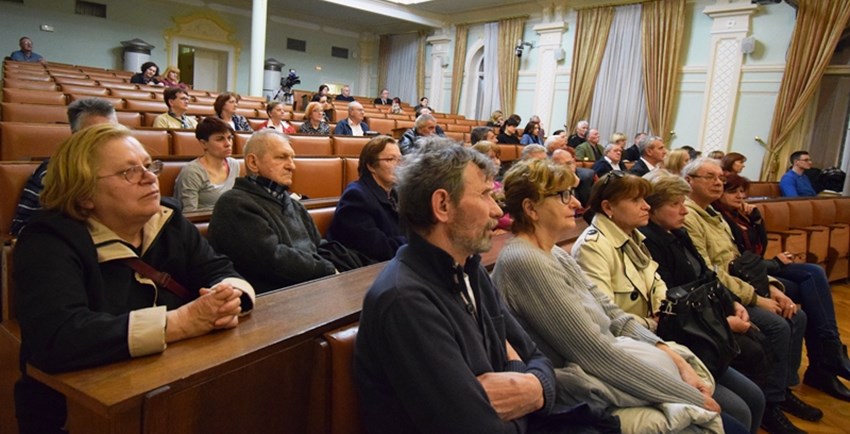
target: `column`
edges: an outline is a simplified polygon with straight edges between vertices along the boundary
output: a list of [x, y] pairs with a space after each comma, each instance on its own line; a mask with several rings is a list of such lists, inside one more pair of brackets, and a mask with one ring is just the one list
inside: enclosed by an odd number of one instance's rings
[[[443, 77], [443, 70], [451, 63], [452, 55], [449, 49], [451, 40], [448, 34], [442, 33], [427, 38], [427, 43], [431, 44], [431, 72], [430, 91], [428, 95], [430, 106], [440, 112], [449, 112], [448, 107], [444, 107], [443, 100]], [[463, 79], [455, 77], [454, 79]]]
[[267, 7], [267, 0], [252, 0], [251, 41], [251, 48], [249, 84], [249, 95], [254, 96], [258, 96], [263, 94], [264, 61], [266, 33]]
[[373, 62], [375, 49], [375, 36], [373, 33], [365, 32], [361, 34], [359, 42], [360, 72], [360, 83], [355, 94], [363, 96], [374, 96], [380, 92], [370, 88], [372, 74], [371, 70]]
[[[559, 61], [564, 59], [564, 51], [562, 47], [562, 38], [567, 29], [567, 23], [563, 21], [563, 12], [559, 9], [555, 15], [556, 21], [545, 22], [532, 27], [539, 35], [535, 48], [538, 52], [536, 90], [534, 94], [533, 113], [539, 116], [547, 133], [554, 131], [561, 122], [552, 122], [552, 112], [554, 100], [556, 73]], [[551, 17], [550, 9], [545, 8], [544, 18]]]
[[750, 17], [759, 8], [748, 0], [717, 0], [715, 5], [707, 6], [702, 12], [713, 19], [709, 63], [707, 71], [703, 111], [699, 139], [699, 148], [704, 154], [715, 150], [728, 151], [731, 129], [737, 103], [743, 56], [741, 49], [741, 40], [748, 36], [751, 24]]

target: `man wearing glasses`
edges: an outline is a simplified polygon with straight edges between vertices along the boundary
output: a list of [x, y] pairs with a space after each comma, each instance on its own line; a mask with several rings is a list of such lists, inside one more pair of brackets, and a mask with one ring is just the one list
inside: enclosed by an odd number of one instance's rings
[[804, 151], [797, 151], [791, 154], [790, 159], [791, 166], [787, 172], [783, 175], [780, 181], [780, 189], [783, 197], [803, 197], [816, 196], [816, 193], [809, 179], [804, 173], [807, 170], [812, 168], [812, 161], [808, 152]]
[[197, 121], [192, 117], [186, 114], [189, 107], [190, 97], [183, 88], [171, 87], [164, 90], [163, 95], [163, 99], [169, 111], [156, 117], [153, 124], [154, 128], [179, 129], [190, 129], [194, 130], [197, 126]]

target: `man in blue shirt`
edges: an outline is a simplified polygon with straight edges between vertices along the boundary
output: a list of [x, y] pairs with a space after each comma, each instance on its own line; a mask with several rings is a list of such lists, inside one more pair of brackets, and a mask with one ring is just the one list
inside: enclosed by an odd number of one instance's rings
[[11, 60], [21, 62], [40, 63], [44, 61], [42, 56], [32, 51], [32, 40], [26, 36], [22, 36], [19, 41], [20, 50], [13, 52], [10, 56]]
[[784, 174], [780, 181], [780, 188], [783, 197], [799, 197], [816, 196], [816, 193], [808, 177], [804, 175], [805, 170], [812, 168], [812, 161], [807, 151], [796, 151], [790, 155], [791, 168]]

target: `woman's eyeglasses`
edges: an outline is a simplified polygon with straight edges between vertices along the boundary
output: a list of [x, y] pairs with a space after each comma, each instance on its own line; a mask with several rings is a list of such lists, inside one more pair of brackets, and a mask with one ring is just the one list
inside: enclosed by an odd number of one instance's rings
[[122, 176], [127, 181], [131, 183], [139, 183], [143, 178], [145, 173], [148, 172], [158, 176], [163, 167], [163, 162], [159, 160], [155, 160], [145, 166], [137, 165], [116, 173], [110, 175], [100, 176], [96, 178], [99, 179], [115, 176]]
[[546, 195], [546, 197], [551, 197], [558, 196], [563, 204], [569, 204], [571, 200], [574, 196], [574, 189], [568, 189], [561, 191]]

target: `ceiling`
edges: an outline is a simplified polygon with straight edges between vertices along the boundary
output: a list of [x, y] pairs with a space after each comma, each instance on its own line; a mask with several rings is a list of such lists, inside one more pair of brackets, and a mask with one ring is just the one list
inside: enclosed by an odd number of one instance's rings
[[[433, 0], [415, 5], [403, 6], [380, 0], [268, 0], [268, 14], [271, 19], [269, 25], [273, 26], [275, 22], [306, 22], [330, 28], [336, 28], [356, 32], [372, 32], [377, 34], [400, 33], [429, 29], [459, 22], [476, 22], [520, 15], [530, 15], [539, 10], [538, 2], [525, 0], [516, 1], [504, 0]], [[251, 14], [252, 0], [234, 0], [218, 3], [219, 0], [195, 1], [191, 3], [206, 5], [215, 9]]]

